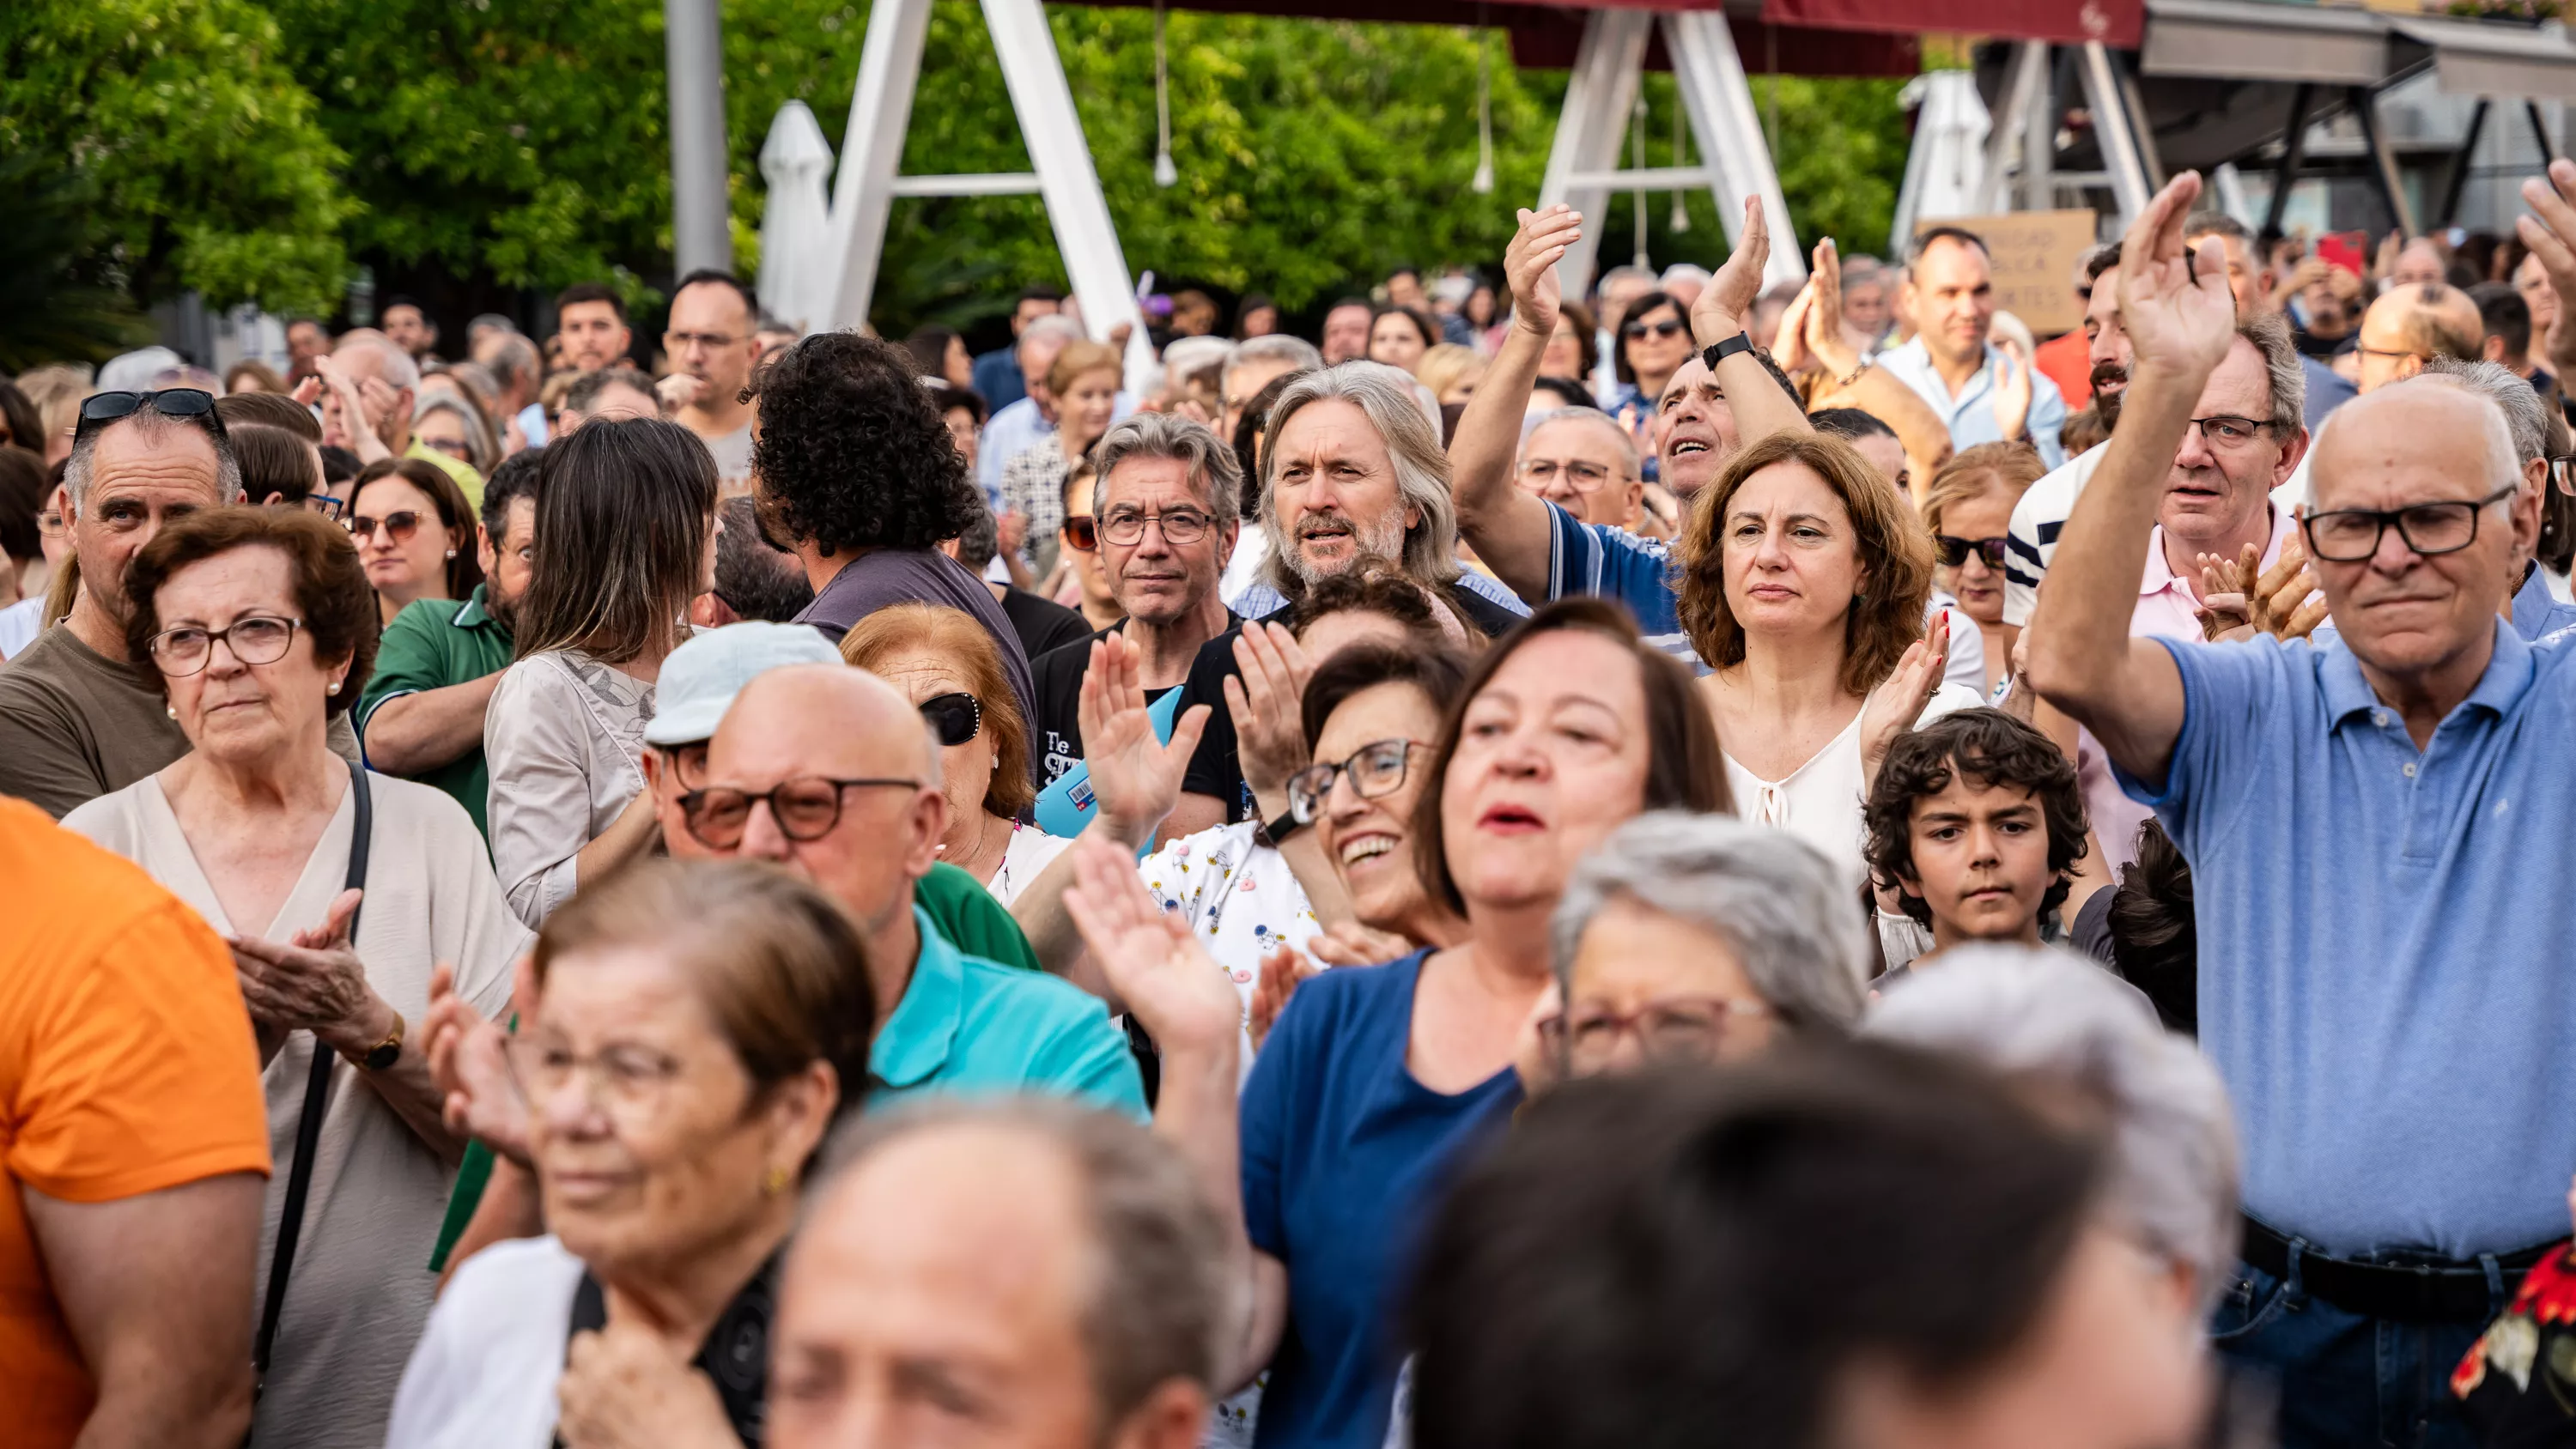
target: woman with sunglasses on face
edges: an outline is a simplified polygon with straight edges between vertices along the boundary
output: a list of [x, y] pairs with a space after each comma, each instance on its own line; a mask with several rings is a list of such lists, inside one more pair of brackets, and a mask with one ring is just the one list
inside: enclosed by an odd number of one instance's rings
[[415, 599], [465, 599], [483, 579], [477, 556], [474, 513], [457, 484], [438, 468], [415, 459], [382, 459], [359, 473], [345, 519], [377, 596], [381, 622], [387, 623]]
[[1722, 756], [1682, 665], [1643, 644], [1618, 605], [1584, 597], [1551, 603], [1482, 657], [1416, 763], [1423, 782], [1410, 829], [1414, 863], [1432, 900], [1465, 920], [1467, 939], [1379, 966], [1327, 971], [1297, 989], [1235, 1101], [1237, 998], [1184, 927], [1168, 923], [1115, 848], [1102, 841], [1078, 851], [1082, 887], [1069, 904], [1095, 961], [1165, 1052], [1156, 1125], [1202, 1166], [1205, 1187], [1244, 1233], [1236, 1260], [1248, 1265], [1246, 1334], [1226, 1349], [1229, 1388], [1269, 1367], [1257, 1444], [1378, 1446], [1387, 1432], [1394, 1386], [1384, 1313], [1406, 1271], [1405, 1240], [1446, 1167], [1521, 1101], [1514, 1051], [1551, 981], [1547, 924], [1579, 859], [1624, 821], [1648, 809], [1722, 810], [1726, 802]]
[[692, 432], [661, 419], [595, 420], [545, 447], [531, 573], [513, 631], [517, 658], [495, 688], [485, 714], [485, 752], [490, 784], [487, 820], [494, 862], [514, 910], [533, 927], [582, 887], [652, 850], [660, 836], [654, 798], [645, 787], [642, 759], [660, 665], [688, 634], [689, 605], [713, 583], [717, 479], [713, 459]]
[[2005, 554], [2010, 516], [2020, 496], [2046, 471], [2036, 451], [2025, 443], [1981, 444], [1954, 455], [1930, 480], [1922, 505], [1923, 520], [1933, 534], [1938, 561], [1934, 607], [1955, 607], [1975, 623], [1982, 640], [1985, 665], [1984, 694], [1992, 700], [2009, 672], [2009, 662], [2020, 628], [2003, 622]]
[[940, 860], [968, 872], [1006, 907], [1071, 843], [1023, 822], [1035, 799], [1027, 731], [992, 636], [977, 619], [960, 611], [924, 603], [882, 607], [853, 626], [839, 644], [843, 660], [886, 680], [918, 706], [943, 746], [941, 788], [948, 801], [948, 827], [940, 845]]
[[1060, 566], [1072, 576], [1077, 592], [1069, 602], [1059, 589], [1056, 600], [1076, 607], [1094, 631], [1110, 627], [1125, 618], [1125, 611], [1114, 595], [1100, 550], [1094, 511], [1096, 474], [1087, 458], [1075, 466], [1065, 480], [1062, 498], [1063, 515], [1059, 530], [1062, 547]]
[[[380, 1442], [399, 1375], [431, 1307], [432, 1281], [412, 1255], [433, 1238], [465, 1142], [442, 1124], [439, 1097], [419, 1045], [435, 965], [454, 972], [455, 989], [487, 1013], [505, 1009], [511, 963], [527, 935], [503, 901], [471, 819], [437, 789], [354, 770], [326, 744], [331, 723], [356, 702], [375, 656], [375, 601], [345, 535], [330, 521], [303, 511], [229, 506], [171, 520], [127, 567], [127, 644], [187, 738], [188, 752], [163, 769], [73, 810], [64, 825], [133, 860], [228, 937], [262, 1061], [274, 1170], [261, 1259], [263, 1306], [291, 1182], [309, 1178], [253, 1432], [260, 1445], [329, 1446]], [[318, 1064], [328, 1088], [319, 1117], [304, 1121]], [[194, 1022], [195, 1031], [238, 1031], [236, 1023]]]
[[1664, 389], [1674, 375], [1697, 354], [1686, 309], [1673, 295], [1657, 290], [1636, 299], [1626, 311], [1613, 348], [1613, 366], [1618, 385], [1605, 409], [1630, 431], [1643, 459], [1646, 478], [1654, 480], [1653, 418]]

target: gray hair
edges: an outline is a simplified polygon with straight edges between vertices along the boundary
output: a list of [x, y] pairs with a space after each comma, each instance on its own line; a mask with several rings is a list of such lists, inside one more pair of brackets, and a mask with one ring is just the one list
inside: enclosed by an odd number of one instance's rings
[[1365, 360], [1355, 360], [1296, 376], [1273, 404], [1266, 427], [1260, 509], [1261, 523], [1271, 546], [1265, 580], [1282, 594], [1294, 598], [1306, 587], [1294, 569], [1295, 550], [1278, 515], [1275, 497], [1280, 456], [1276, 443], [1291, 418], [1306, 406], [1331, 399], [1350, 403], [1361, 411], [1388, 447], [1400, 504], [1417, 510], [1420, 520], [1406, 531], [1398, 565], [1405, 576], [1421, 584], [1446, 586], [1459, 576], [1455, 509], [1451, 499], [1449, 462], [1438, 432], [1415, 399], [1416, 381], [1399, 369]]
[[1130, 458], [1169, 459], [1184, 463], [1219, 529], [1236, 522], [1240, 516], [1241, 466], [1234, 452], [1204, 424], [1175, 413], [1136, 412], [1110, 427], [1093, 451], [1095, 476], [1093, 511], [1104, 512], [1107, 483], [1118, 464]]
[[891, 1144], [928, 1133], [978, 1129], [1019, 1135], [1062, 1156], [1082, 1183], [1087, 1291], [1079, 1315], [1103, 1437], [1165, 1383], [1179, 1378], [1220, 1393], [1221, 1345], [1237, 1333], [1244, 1306], [1228, 1269], [1227, 1233], [1186, 1161], [1162, 1140], [1127, 1118], [1060, 1100], [1024, 1096], [975, 1099], [933, 1099], [856, 1117], [827, 1151], [823, 1184], [808, 1199], [812, 1214], [829, 1210], [830, 1185]]
[[487, 365], [493, 373], [496, 381], [505, 392], [535, 380], [539, 367], [539, 357], [534, 343], [513, 330], [494, 347]]
[[2239, 1245], [2238, 1152], [2228, 1096], [2215, 1069], [2187, 1039], [2165, 1031], [2133, 991], [2090, 961], [2051, 949], [1980, 943], [1956, 949], [1886, 993], [1864, 1022], [1863, 1035], [1956, 1052], [2054, 1092], [2071, 1086], [2097, 1100], [2107, 1114], [2113, 1157], [2106, 1193], [2108, 1214], [2151, 1250], [2192, 1268], [2205, 1312], [2227, 1284]]
[[413, 425], [416, 432], [420, 422], [438, 412], [454, 413], [464, 424], [470, 465], [480, 474], [488, 475], [498, 463], [499, 446], [490, 426], [478, 410], [453, 394], [438, 391], [421, 398], [415, 411]]
[[215, 453], [218, 505], [231, 505], [245, 501], [243, 474], [235, 451], [210, 413], [203, 424], [189, 419], [172, 418], [153, 409], [144, 409], [76, 434], [74, 445], [65, 465], [64, 480], [74, 518], [81, 514], [95, 469], [95, 452], [100, 440], [112, 432], [133, 428], [147, 445], [158, 444], [168, 433], [185, 430], [205, 437]]
[[2517, 462], [2523, 465], [2547, 457], [2547, 415], [2534, 386], [2499, 362], [2439, 358], [2425, 362], [2422, 375], [2441, 377], [2486, 396], [2501, 408]]
[[565, 411], [587, 416], [596, 408], [603, 393], [615, 386], [624, 386], [655, 400], [658, 415], [658, 399], [652, 379], [636, 368], [620, 363], [615, 363], [581, 375], [564, 394], [561, 407]]
[[2269, 420], [2284, 443], [2304, 426], [2305, 372], [2286, 320], [2278, 313], [2263, 312], [2239, 319], [2235, 332], [2257, 350], [2265, 366], [2271, 407]]
[[1325, 365], [1321, 352], [1314, 344], [1290, 334], [1274, 333], [1248, 339], [1234, 346], [1225, 361], [1223, 371], [1229, 374], [1239, 366], [1264, 360], [1287, 362], [1294, 371], [1319, 370]]
[[1524, 453], [1530, 438], [1541, 428], [1561, 422], [1589, 423], [1605, 429], [1608, 436], [1616, 439], [1625, 479], [1634, 480], [1640, 476], [1641, 460], [1632, 436], [1610, 415], [1595, 407], [1567, 406], [1536, 415], [1526, 420], [1521, 437]]
[[1675, 263], [1665, 269], [1660, 278], [1661, 285], [1667, 289], [1678, 283], [1690, 283], [1704, 286], [1713, 279], [1713, 274], [1706, 268], [1691, 263]]
[[1611, 268], [1601, 274], [1595, 283], [1593, 291], [1597, 295], [1605, 292], [1615, 283], [1630, 281], [1642, 281], [1660, 286], [1660, 277], [1652, 269], [1633, 265], [1624, 265]]
[[1731, 944], [1755, 988], [1783, 1022], [1797, 1029], [1849, 1030], [1862, 1014], [1872, 943], [1857, 902], [1858, 881], [1794, 835], [1727, 815], [1660, 811], [1643, 814], [1617, 829], [1575, 867], [1551, 921], [1551, 946], [1560, 988], [1571, 994], [1573, 958], [1594, 917], [1613, 900], [1626, 899], [1713, 932]]
[[1056, 338], [1064, 345], [1085, 339], [1086, 334], [1080, 323], [1059, 313], [1050, 313], [1032, 320], [1022, 331], [1014, 342], [1014, 349], [1034, 339]]
[[371, 351], [379, 358], [378, 376], [387, 386], [397, 389], [417, 390], [421, 376], [418, 365], [411, 356], [381, 333], [369, 328], [343, 334], [333, 349], [335, 358], [361, 348]]

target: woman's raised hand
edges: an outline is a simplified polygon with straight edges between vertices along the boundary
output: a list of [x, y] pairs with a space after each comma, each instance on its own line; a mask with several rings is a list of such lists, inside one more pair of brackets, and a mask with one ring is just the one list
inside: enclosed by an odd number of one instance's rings
[[1931, 628], [1905, 652], [1891, 676], [1869, 699], [1862, 714], [1861, 741], [1865, 771], [1873, 781], [1877, 768], [1898, 738], [1913, 727], [1943, 680], [1949, 641], [1949, 616], [1946, 610], [1936, 614]]
[[1164, 1048], [1229, 1049], [1242, 1022], [1242, 1005], [1229, 978], [1196, 939], [1185, 918], [1166, 912], [1141, 883], [1134, 861], [1111, 842], [1087, 836], [1076, 842], [1076, 884], [1062, 899], [1094, 962], [1117, 997]]
[[1512, 300], [1514, 325], [1533, 331], [1543, 340], [1553, 335], [1561, 307], [1561, 280], [1555, 268], [1571, 245], [1580, 239], [1583, 216], [1568, 206], [1559, 204], [1539, 210], [1518, 210], [1518, 230], [1506, 250], [1504, 269]]
[[[530, 1164], [528, 1137], [531, 1111], [509, 1067], [506, 1051], [509, 1036], [500, 1024], [487, 1020], [454, 989], [455, 968], [441, 962], [432, 969], [427, 1012], [420, 1033], [423, 1053], [440, 1096], [442, 1121], [450, 1132], [480, 1140], [495, 1152], [525, 1167]], [[534, 1006], [533, 962], [524, 955], [515, 968], [513, 1009], [524, 1021]]]
[[1223, 690], [1236, 731], [1244, 780], [1268, 813], [1275, 810], [1274, 797], [1283, 797], [1287, 779], [1311, 762], [1303, 733], [1301, 699], [1314, 667], [1288, 629], [1274, 623], [1246, 622], [1232, 647], [1240, 674], [1225, 677]]

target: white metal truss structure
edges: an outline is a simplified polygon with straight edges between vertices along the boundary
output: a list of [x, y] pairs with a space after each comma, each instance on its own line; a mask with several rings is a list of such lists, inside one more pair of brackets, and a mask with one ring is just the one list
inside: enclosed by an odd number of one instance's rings
[[[1584, 214], [1590, 224], [1558, 267], [1567, 297], [1580, 296], [1593, 277], [1600, 226], [1614, 191], [1709, 190], [1730, 241], [1742, 229], [1744, 197], [1761, 196], [1771, 240], [1765, 283], [1803, 280], [1807, 269], [1724, 12], [1707, 10], [1667, 13], [1617, 7], [1589, 13], [1541, 188], [1540, 206], [1565, 202]], [[1702, 165], [1621, 169], [1619, 155], [1639, 89], [1652, 27], [1659, 22]]]
[[[1900, 249], [1917, 221], [2057, 207], [2060, 188], [2104, 187], [2111, 192], [2122, 228], [2139, 213], [2164, 181], [2134, 81], [2099, 41], [2065, 48], [2028, 40], [2015, 45], [1995, 107], [1988, 111], [1965, 76], [1925, 90], [1891, 249]], [[2103, 160], [2100, 172], [2063, 172], [2056, 170], [2057, 120], [2064, 110], [2057, 88], [2061, 49], [2083, 91]]]
[[872, 8], [833, 195], [822, 305], [813, 325], [820, 329], [860, 327], [867, 317], [893, 202], [897, 197], [1041, 195], [1086, 326], [1093, 336], [1106, 341], [1122, 323], [1130, 329], [1125, 365], [1130, 388], [1142, 388], [1155, 364], [1128, 269], [1040, 0], [980, 0], [1033, 172], [904, 176], [900, 164], [925, 46], [932, 0], [877, 0]]

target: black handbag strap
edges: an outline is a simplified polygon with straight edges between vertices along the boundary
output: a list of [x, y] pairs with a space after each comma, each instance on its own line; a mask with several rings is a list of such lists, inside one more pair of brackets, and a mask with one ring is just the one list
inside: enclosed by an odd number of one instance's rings
[[[307, 1202], [336, 1055], [316, 1037], [302, 1108], [298, 1121], [296, 1141], [263, 1307], [254, 1345], [255, 1390], [264, 1383]], [[350, 764], [354, 819], [344, 890], [365, 888], [372, 831], [372, 803], [366, 770], [355, 762]], [[352, 910], [348, 933], [354, 943], [359, 912]]]

